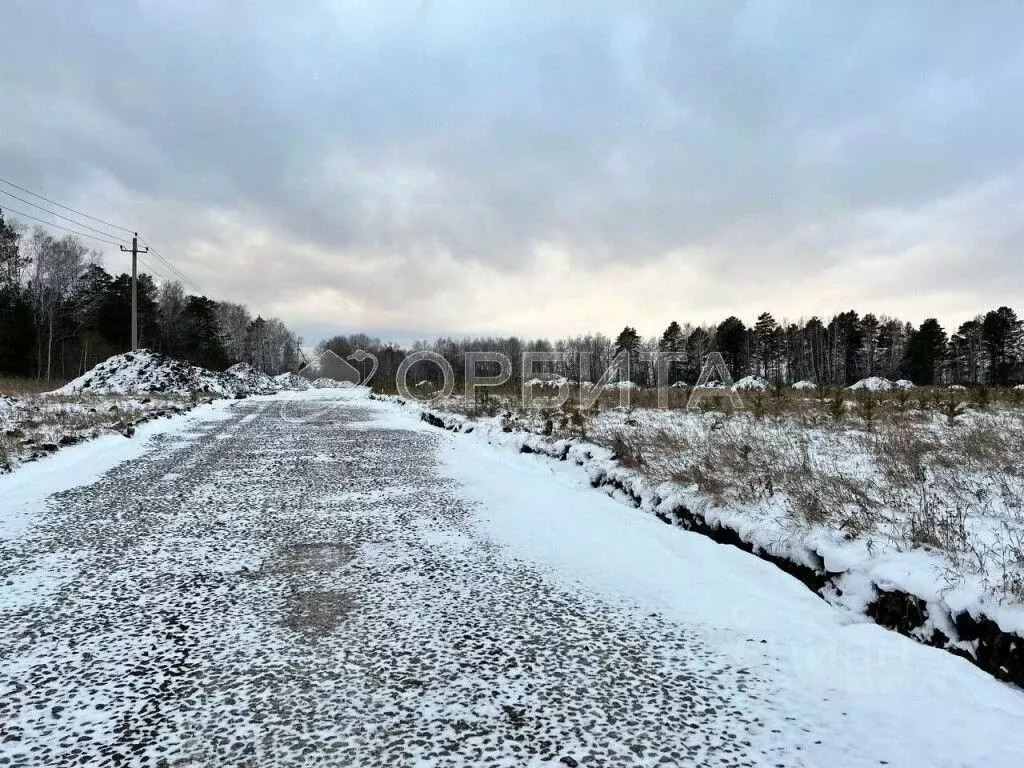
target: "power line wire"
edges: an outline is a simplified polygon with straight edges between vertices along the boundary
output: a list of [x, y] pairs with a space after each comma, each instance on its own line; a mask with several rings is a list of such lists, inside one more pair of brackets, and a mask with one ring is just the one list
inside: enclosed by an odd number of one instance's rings
[[[21, 186], [0, 176], [0, 182], [67, 211], [112, 228], [136, 235], [134, 230], [121, 226], [70, 207]], [[52, 215], [108, 238], [118, 238], [119, 236], [100, 230], [51, 210], [0, 188], [0, 193]], [[142, 236], [138, 238], [150, 249], [150, 253], [164, 265], [173, 275], [202, 294], [203, 290], [200, 286], [156, 251], [152, 247]], [[22, 213], [8, 208], [11, 212], [44, 224], [112, 245], [121, 245], [121, 243], [97, 237], [60, 225], [50, 223], [31, 215]], [[164, 274], [164, 279], [172, 279]]]
[[201, 287], [192, 280], [183, 272], [162, 256], [159, 252], [154, 249], [150, 243], [140, 236], [140, 240], [150, 249], [150, 253], [172, 272], [176, 275], [184, 282], [194, 288], [201, 293], [203, 292]]
[[174, 282], [174, 280], [162, 271], [157, 269], [139, 256], [138, 261], [151, 273], [159, 277], [163, 280], [169, 282]]
[[0, 188], [0, 193], [52, 215], [69, 222], [78, 226], [111, 238], [118, 238], [121, 236], [103, 231], [84, 223], [75, 220], [30, 201], [6, 191]]
[[87, 238], [115, 246], [119, 246], [122, 244], [111, 240], [98, 237], [67, 227], [49, 222], [29, 214], [8, 207], [3, 209], [16, 215], [33, 220], [47, 226], [59, 229]]
[[150, 246], [150, 253], [155, 257], [174, 274], [184, 282], [201, 293], [203, 293], [202, 288], [196, 283], [162, 257], [160, 254], [152, 250]]
[[[3, 210], [13, 214], [34, 220], [46, 226], [60, 229], [87, 238], [115, 246], [120, 246], [121, 244], [113, 241], [101, 238], [60, 225], [49, 222], [31, 215], [8, 207]], [[164, 272], [163, 270], [157, 270], [154, 266], [149, 264], [141, 259], [139, 259], [148, 270], [154, 274], [169, 282], [174, 282], [177, 278]], [[201, 293], [203, 291], [194, 283], [186, 279], [189, 284]]]
[[90, 215], [55, 201], [51, 199], [20, 186], [6, 179], [0, 177], [1, 182], [20, 191], [42, 200], [63, 209], [105, 225], [132, 234], [133, 230], [104, 220]]

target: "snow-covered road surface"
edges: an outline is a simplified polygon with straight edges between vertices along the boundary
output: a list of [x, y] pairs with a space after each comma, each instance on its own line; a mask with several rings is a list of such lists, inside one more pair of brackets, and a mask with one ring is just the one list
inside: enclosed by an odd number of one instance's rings
[[851, 619], [757, 558], [657, 522], [588, 488], [572, 468], [424, 426], [411, 411], [367, 399], [362, 390], [316, 391], [210, 405], [176, 421], [144, 426], [135, 440], [112, 438], [73, 448], [0, 480], [0, 766], [138, 765], [155, 766], [734, 766], [1020, 766], [1024, 755], [1024, 695], [953, 657]]

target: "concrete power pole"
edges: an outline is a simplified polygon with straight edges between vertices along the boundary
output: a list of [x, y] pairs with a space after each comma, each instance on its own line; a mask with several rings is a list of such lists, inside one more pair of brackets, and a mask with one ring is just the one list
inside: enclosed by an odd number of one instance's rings
[[130, 250], [124, 246], [119, 246], [122, 252], [132, 252], [132, 294], [131, 331], [131, 345], [132, 351], [138, 350], [138, 319], [137, 296], [137, 258], [139, 253], [148, 253], [149, 249], [148, 247], [140, 251], [138, 247], [138, 237], [137, 232], [133, 234], [132, 246]]

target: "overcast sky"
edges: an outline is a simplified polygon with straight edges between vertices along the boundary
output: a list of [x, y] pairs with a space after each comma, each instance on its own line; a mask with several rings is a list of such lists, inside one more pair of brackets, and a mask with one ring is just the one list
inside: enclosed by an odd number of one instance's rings
[[[446, 333], [501, 332], [531, 336], [618, 330], [627, 323], [655, 335], [670, 321], [716, 322], [733, 313], [750, 323], [764, 309], [788, 318], [853, 309], [915, 320], [934, 314], [949, 326], [1002, 303], [1024, 311], [1024, 43], [1024, 5], [1017, 2], [792, 2], [388, 0], [137, 0], [7, 0], [0, 21], [0, 176], [96, 215], [135, 228], [213, 297], [243, 302], [259, 313], [280, 316], [312, 341], [333, 332], [380, 332], [405, 338]], [[119, 252], [106, 258], [109, 269], [127, 267]]]

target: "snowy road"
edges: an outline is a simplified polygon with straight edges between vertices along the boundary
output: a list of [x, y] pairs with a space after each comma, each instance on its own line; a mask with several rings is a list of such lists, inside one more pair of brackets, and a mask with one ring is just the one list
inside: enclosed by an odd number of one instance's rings
[[771, 567], [748, 555], [663, 525], [592, 490], [569, 467], [421, 425], [412, 414], [353, 391], [317, 391], [207, 406], [180, 420], [145, 426], [135, 441], [113, 438], [73, 448], [0, 480], [0, 766], [138, 765], [155, 766], [672, 766], [1020, 766], [1024, 754], [1024, 694], [994, 681], [965, 662], [844, 616]]

